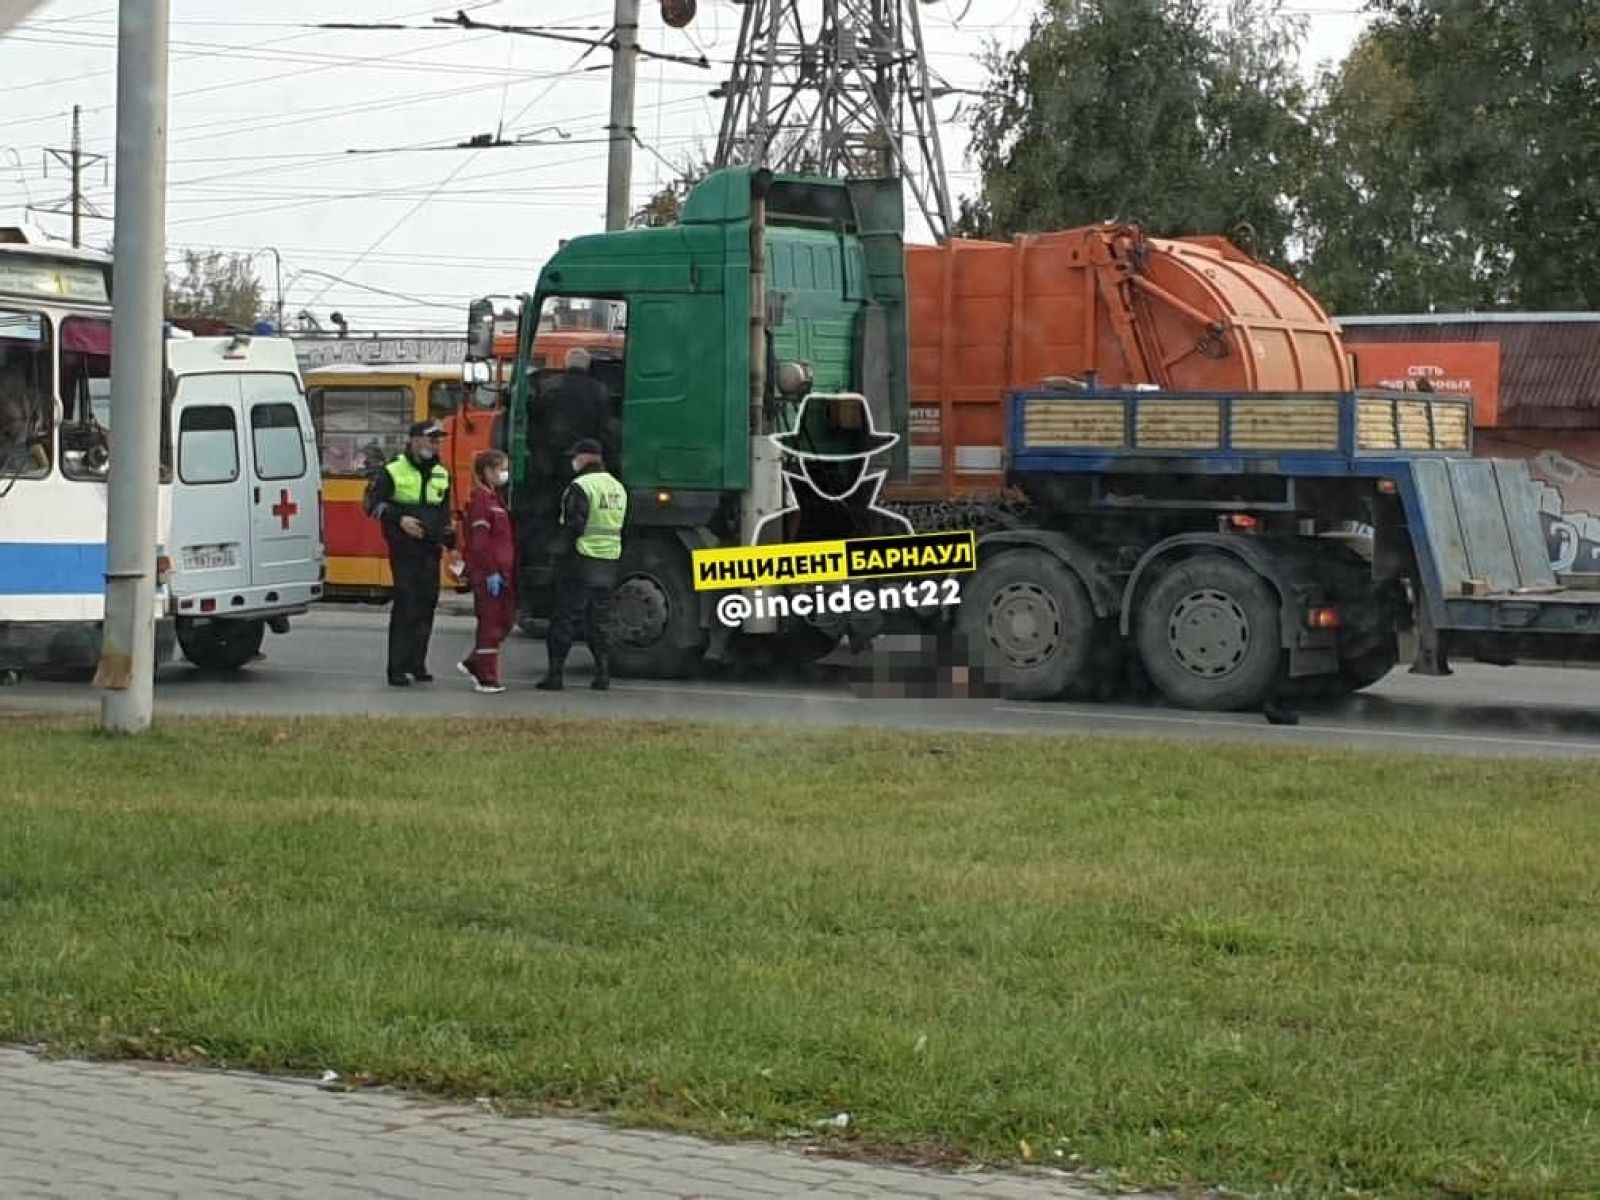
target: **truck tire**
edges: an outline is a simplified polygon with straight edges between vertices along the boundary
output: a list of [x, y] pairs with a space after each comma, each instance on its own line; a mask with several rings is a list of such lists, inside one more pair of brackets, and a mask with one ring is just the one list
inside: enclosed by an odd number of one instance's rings
[[1382, 650], [1342, 663], [1339, 677], [1345, 690], [1352, 692], [1361, 691], [1381, 681], [1398, 665], [1398, 656], [1393, 650]]
[[184, 657], [193, 665], [203, 670], [230, 672], [240, 670], [258, 656], [267, 629], [264, 621], [218, 620], [201, 623], [180, 621], [177, 628], [177, 640]]
[[959, 641], [968, 665], [978, 673], [982, 687], [996, 686], [1007, 699], [1039, 700], [1086, 694], [1095, 684], [1097, 623], [1087, 592], [1078, 577], [1055, 557], [1035, 549], [1007, 550], [983, 564], [967, 589], [957, 616]]
[[626, 546], [620, 568], [612, 626], [612, 670], [619, 677], [674, 679], [692, 676], [704, 652], [706, 639], [699, 620], [699, 601], [692, 585], [688, 552], [677, 542], [649, 536], [632, 540]]
[[1392, 648], [1374, 651], [1341, 663], [1338, 672], [1315, 678], [1312, 694], [1324, 698], [1334, 698], [1361, 691], [1379, 682], [1398, 665], [1397, 653]]
[[1278, 598], [1264, 579], [1235, 558], [1217, 554], [1204, 554], [1179, 562], [1160, 576], [1143, 596], [1138, 615], [1137, 644], [1144, 666], [1153, 683], [1172, 704], [1190, 709], [1222, 712], [1260, 707], [1277, 681], [1282, 662]]

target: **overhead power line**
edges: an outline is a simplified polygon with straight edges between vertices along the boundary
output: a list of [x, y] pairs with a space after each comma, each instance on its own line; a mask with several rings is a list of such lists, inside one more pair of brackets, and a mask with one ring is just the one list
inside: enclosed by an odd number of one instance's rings
[[[587, 47], [592, 50], [615, 48], [615, 29], [606, 36], [597, 38], [563, 31], [558, 26], [514, 25], [478, 21], [459, 11], [453, 17], [434, 17], [431, 24], [417, 25], [389, 22], [367, 23], [344, 22], [322, 23], [312, 27], [327, 30], [388, 32], [403, 31], [436, 31], [454, 29], [495, 32]], [[709, 70], [713, 64], [705, 55], [685, 56], [649, 50], [641, 46], [635, 48], [639, 56]]]

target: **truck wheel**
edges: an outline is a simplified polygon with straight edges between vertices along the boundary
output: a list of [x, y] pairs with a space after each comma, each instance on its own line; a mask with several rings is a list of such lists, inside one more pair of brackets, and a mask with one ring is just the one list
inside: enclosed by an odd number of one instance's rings
[[705, 649], [705, 638], [699, 622], [699, 602], [692, 585], [688, 554], [679, 545], [648, 537], [634, 540], [625, 548], [616, 595], [612, 631], [612, 668], [617, 676], [662, 679], [683, 678], [693, 673]]
[[266, 626], [264, 621], [220, 620], [202, 623], [180, 622], [177, 629], [177, 642], [185, 658], [192, 664], [204, 670], [232, 672], [239, 670], [256, 658], [264, 639]]
[[1189, 709], [1229, 711], [1256, 707], [1265, 700], [1281, 668], [1279, 604], [1271, 588], [1261, 577], [1234, 558], [1208, 553], [1179, 563], [1157, 579], [1142, 599], [1136, 639], [1147, 674], [1170, 702]]
[[1039, 550], [1008, 550], [983, 565], [964, 596], [958, 615], [958, 632], [968, 663], [978, 672], [984, 685], [997, 684], [1002, 695], [1010, 699], [1039, 700], [1086, 692], [1093, 683], [1096, 621], [1087, 593], [1076, 575], [1057, 559]]

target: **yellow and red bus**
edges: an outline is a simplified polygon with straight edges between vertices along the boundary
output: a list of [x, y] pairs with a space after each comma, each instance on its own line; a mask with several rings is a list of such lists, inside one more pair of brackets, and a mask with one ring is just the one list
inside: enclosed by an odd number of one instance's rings
[[[307, 396], [322, 461], [324, 483], [323, 510], [328, 597], [382, 598], [393, 588], [386, 547], [379, 525], [364, 512], [362, 502], [370, 475], [403, 450], [409, 425], [433, 417], [450, 432], [443, 449], [459, 507], [465, 505], [461, 482], [469, 484], [472, 454], [491, 444], [494, 410], [476, 408], [458, 368], [444, 365], [400, 364], [389, 365], [339, 364], [314, 369], [304, 374]], [[444, 585], [454, 587], [447, 560], [442, 567]]]
[[[503, 398], [499, 389], [471, 387], [463, 383], [460, 365], [412, 364], [338, 364], [307, 370], [304, 381], [322, 463], [326, 568], [325, 595], [331, 598], [385, 599], [393, 586], [382, 532], [361, 506], [369, 476], [403, 449], [411, 423], [432, 418], [445, 427], [444, 462], [451, 472], [457, 535], [472, 485], [472, 463], [477, 452], [497, 443]], [[535, 366], [561, 367], [567, 350], [577, 347], [620, 350], [622, 335], [591, 330], [542, 331], [535, 341]], [[458, 589], [448, 555], [441, 565], [443, 588]]]

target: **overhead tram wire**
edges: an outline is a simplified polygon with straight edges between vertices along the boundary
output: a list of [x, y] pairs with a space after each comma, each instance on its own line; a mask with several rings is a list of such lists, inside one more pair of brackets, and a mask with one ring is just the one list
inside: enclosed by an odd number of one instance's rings
[[[37, 81], [0, 87], [0, 94], [16, 91], [33, 91], [68, 84], [80, 84], [89, 79], [115, 74], [115, 66], [101, 70], [48, 80]], [[219, 53], [229, 53], [308, 39], [318, 35], [315, 30], [233, 47], [222, 46], [180, 57], [214, 57]], [[306, 71], [290, 71], [224, 85], [227, 89], [273, 82], [319, 71], [325, 68], [320, 64]], [[65, 110], [59, 113], [43, 114], [0, 121], [0, 128], [52, 119], [67, 114]], [[375, 56], [367, 61], [375, 63], [409, 56], [430, 49], [426, 47], [387, 55]], [[172, 100], [217, 90], [216, 86], [173, 93]], [[394, 20], [406, 20], [436, 11], [434, 6], [401, 14]], [[477, 0], [464, 6], [468, 11], [490, 7], [499, 0]], [[114, 109], [114, 103], [84, 108], [85, 113], [99, 113]]]
[[[423, 197], [349, 264], [343, 270], [348, 273], [366, 261], [367, 256], [378, 249], [413, 217], [424, 208], [458, 177], [484, 150], [480, 148], [470, 150], [465, 158], [428, 194]], [[526, 104], [508, 124], [513, 126], [555, 89], [557, 83], [552, 83]], [[317, 304], [332, 286], [328, 284], [307, 303], [306, 308]], [[582, 55], [573, 66], [582, 62]]]

